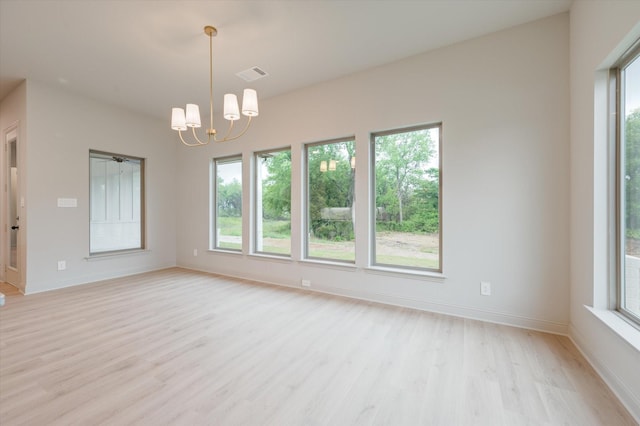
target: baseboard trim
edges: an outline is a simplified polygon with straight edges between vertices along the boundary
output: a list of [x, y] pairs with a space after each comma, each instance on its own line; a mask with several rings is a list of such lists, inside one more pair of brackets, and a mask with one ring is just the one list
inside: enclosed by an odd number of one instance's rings
[[569, 330], [568, 337], [576, 347], [582, 355], [589, 363], [635, 420], [640, 425], [640, 399], [630, 391], [626, 384], [612, 371], [594, 354], [586, 349], [585, 340], [580, 332], [573, 324], [569, 324]]
[[27, 284], [27, 289], [22, 293], [25, 295], [30, 295], [52, 291], [75, 286], [90, 284], [110, 279], [125, 277], [138, 274], [157, 271], [176, 267], [175, 263], [142, 268], [131, 268], [108, 273], [103, 273], [92, 275], [87, 275], [55, 283], [56, 287], [34, 290], [29, 290]]
[[353, 291], [339, 287], [323, 285], [311, 288], [302, 288], [298, 283], [276, 282], [267, 281], [253, 277], [206, 270], [195, 267], [178, 265], [178, 267], [195, 271], [222, 275], [243, 280], [249, 280], [261, 283], [298, 289], [304, 291], [309, 291], [345, 297], [395, 306], [411, 308], [420, 310], [493, 323], [561, 335], [568, 335], [568, 324], [538, 319], [469, 307], [415, 299], [381, 293]]
[[[568, 326], [564, 324], [496, 312], [463, 306], [406, 298], [398, 296], [372, 292], [353, 292], [339, 287], [325, 286], [321, 288], [308, 289], [311, 291], [368, 301], [381, 303], [394, 306], [404, 307], [463, 318], [482, 321], [504, 325], [562, 335], [566, 335], [568, 331]], [[290, 286], [296, 288], [300, 286]]]

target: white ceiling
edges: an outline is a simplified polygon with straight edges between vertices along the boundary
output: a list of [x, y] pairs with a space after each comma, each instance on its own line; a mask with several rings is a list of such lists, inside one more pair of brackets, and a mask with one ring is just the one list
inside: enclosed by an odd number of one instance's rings
[[[171, 107], [195, 101], [208, 110], [208, 39], [203, 32], [204, 25], [213, 25], [220, 31], [214, 41], [214, 95], [217, 108], [224, 92], [240, 93], [243, 87], [255, 87], [261, 99], [393, 61], [433, 49], [566, 11], [570, 8], [571, 0], [403, 0], [246, 1], [56, 0], [26, 1], [0, 0], [0, 100], [25, 78], [57, 85], [85, 95], [147, 114], [168, 119]], [[257, 65], [271, 75], [250, 84], [240, 80], [235, 73]]]

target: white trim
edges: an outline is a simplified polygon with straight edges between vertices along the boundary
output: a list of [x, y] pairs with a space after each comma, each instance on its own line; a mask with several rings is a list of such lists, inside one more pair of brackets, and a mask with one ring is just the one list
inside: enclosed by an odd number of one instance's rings
[[605, 363], [592, 353], [586, 350], [587, 345], [583, 344], [584, 340], [582, 335], [574, 325], [570, 323], [568, 337], [605, 383], [636, 421], [640, 425], [640, 399], [629, 389], [624, 380], [622, 380], [612, 371], [607, 367]]
[[[402, 297], [380, 293], [357, 291], [342, 288], [323, 285], [310, 288], [302, 287], [296, 282], [287, 283], [279, 282], [271, 282], [249, 277], [220, 272], [216, 272], [182, 265], [178, 265], [179, 268], [187, 269], [239, 279], [252, 281], [257, 283], [273, 285], [338, 296], [402, 307], [410, 308], [463, 318], [488, 322], [567, 336], [568, 330], [568, 324], [552, 321], [538, 319], [475, 308]], [[355, 266], [352, 270], [356, 270]]]
[[94, 284], [105, 280], [119, 278], [145, 273], [158, 271], [166, 269], [175, 268], [176, 264], [166, 264], [150, 267], [137, 267], [124, 269], [113, 272], [103, 273], [92, 275], [86, 275], [83, 277], [76, 277], [71, 279], [55, 282], [56, 287], [38, 290], [32, 290], [23, 292], [24, 295], [29, 295], [57, 290], [81, 285]]
[[95, 254], [90, 255], [84, 258], [85, 261], [97, 261], [104, 260], [117, 257], [123, 257], [133, 255], [145, 254], [149, 254], [152, 250], [144, 249], [134, 249], [130, 250], [115, 251]]
[[248, 254], [249, 259], [250, 258], [263, 261], [272, 261], [289, 264], [293, 262], [293, 259], [288, 255], [281, 255], [266, 253], [252, 253]]
[[239, 256], [243, 256], [243, 254], [242, 250], [229, 249], [213, 248], [211, 249], [207, 249], [206, 252], [212, 254], [227, 254]]
[[607, 326], [632, 347], [640, 353], [640, 330], [623, 318], [620, 314], [615, 311], [602, 309], [593, 308], [586, 305], [584, 307], [603, 323]]
[[421, 300], [380, 293], [355, 291], [336, 287], [325, 287], [321, 288], [315, 287], [312, 291], [391, 305], [410, 308], [463, 318], [488, 322], [562, 335], [567, 335], [568, 329], [568, 324], [538, 319], [463, 306]]
[[405, 278], [410, 278], [438, 282], [443, 282], [447, 278], [443, 273], [429, 271], [397, 267], [370, 266], [363, 269], [367, 273], [389, 276], [393, 276]]
[[344, 262], [327, 260], [312, 258], [298, 259], [298, 263], [307, 265], [312, 266], [319, 266], [331, 268], [341, 270], [353, 272], [359, 269], [354, 263], [350, 262]]

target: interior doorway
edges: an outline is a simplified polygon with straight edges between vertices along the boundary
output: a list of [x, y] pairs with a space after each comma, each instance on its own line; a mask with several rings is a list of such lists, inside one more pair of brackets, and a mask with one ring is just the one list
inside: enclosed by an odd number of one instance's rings
[[3, 225], [4, 231], [4, 240], [2, 253], [4, 257], [3, 262], [5, 266], [5, 281], [21, 290], [21, 269], [20, 210], [22, 197], [20, 196], [19, 179], [18, 128], [17, 124], [5, 130], [4, 147], [5, 155], [4, 174], [6, 185], [5, 187], [3, 205], [6, 206], [3, 215], [5, 220]]

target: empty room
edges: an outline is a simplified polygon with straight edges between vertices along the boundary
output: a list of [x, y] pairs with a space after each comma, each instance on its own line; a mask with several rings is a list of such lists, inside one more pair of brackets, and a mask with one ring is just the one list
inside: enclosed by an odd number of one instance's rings
[[640, 425], [640, 0], [376, 0], [294, 1], [0, 0], [0, 425]]

